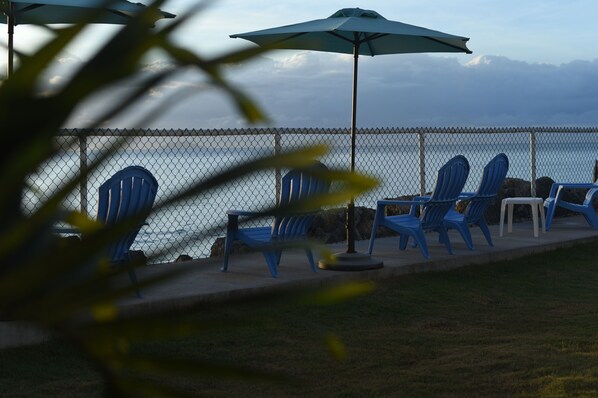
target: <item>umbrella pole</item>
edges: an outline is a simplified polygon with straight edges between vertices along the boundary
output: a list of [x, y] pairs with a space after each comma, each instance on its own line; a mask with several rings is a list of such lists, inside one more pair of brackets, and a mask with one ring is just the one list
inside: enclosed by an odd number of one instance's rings
[[[350, 160], [350, 169], [351, 173], [355, 173], [355, 159], [356, 137], [357, 100], [358, 67], [359, 47], [359, 43], [354, 46], [353, 82], [352, 99], [352, 110], [351, 135]], [[347, 210], [346, 226], [347, 230], [347, 253], [355, 253], [355, 217], [354, 198], [351, 197]]]
[[[369, 254], [359, 253], [355, 251], [355, 217], [354, 198], [352, 197], [347, 207], [346, 225], [347, 233], [347, 251], [344, 253], [338, 253], [334, 255], [332, 259], [323, 259], [318, 262], [318, 268], [327, 270], [348, 271], [356, 271], [376, 269], [383, 267], [383, 262], [372, 258]], [[357, 81], [358, 73], [359, 39], [358, 34], [355, 35], [354, 54], [353, 89], [352, 100], [351, 144], [350, 153], [350, 168], [351, 174], [355, 172], [356, 127], [357, 105]]]

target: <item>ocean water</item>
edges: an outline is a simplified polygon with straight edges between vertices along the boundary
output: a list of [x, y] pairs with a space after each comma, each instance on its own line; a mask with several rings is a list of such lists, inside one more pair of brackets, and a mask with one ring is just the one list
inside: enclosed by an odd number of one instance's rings
[[[484, 165], [499, 152], [507, 153], [510, 162], [509, 177], [531, 180], [529, 136], [524, 134], [474, 135], [435, 134], [426, 140], [422, 159], [417, 136], [373, 136], [359, 137], [356, 152], [356, 168], [358, 172], [378, 177], [380, 184], [378, 188], [356, 199], [356, 205], [374, 208], [377, 199], [420, 193], [422, 180], [426, 192], [434, 187], [436, 170], [449, 159], [458, 154], [464, 155], [470, 161], [471, 171], [465, 190], [476, 191]], [[224, 235], [227, 209], [258, 209], [274, 204], [276, 199], [276, 172], [266, 170], [204, 192], [201, 196], [182, 200], [174, 206], [152, 215], [138, 237], [133, 248], [143, 250], [148, 254], [155, 254], [164, 248], [169, 247], [156, 261], [172, 261], [180, 254], [188, 254], [195, 258], [209, 256], [210, 247], [216, 238]], [[275, 152], [269, 142], [247, 139], [240, 142], [238, 137], [229, 142], [219, 137], [216, 145], [202, 141], [173, 145], [171, 138], [167, 145], [160, 141], [140, 139], [134, 144], [116, 154], [90, 177], [87, 188], [89, 214], [94, 215], [97, 207], [97, 190], [100, 184], [121, 168], [134, 164], [141, 165], [151, 171], [159, 182], [158, 202], [195, 184], [202, 182], [235, 165], [256, 158], [271, 155]], [[591, 181], [594, 164], [598, 154], [598, 136], [591, 134], [539, 134], [536, 144], [536, 177], [548, 176], [557, 181], [586, 182]], [[60, 156], [47, 163], [31, 179], [31, 190], [24, 196], [23, 205], [26, 211], [32, 211], [67, 179], [75, 174], [79, 166], [79, 153], [75, 150], [65, 150]], [[350, 155], [349, 146], [344, 137], [309, 136], [310, 139], [297, 135], [284, 138], [283, 148], [293, 148], [315, 143], [327, 143], [331, 149], [321, 160], [330, 167], [348, 169]], [[74, 192], [65, 203], [66, 207], [78, 209], [80, 205], [80, 193]], [[89, 150], [88, 156], [90, 162], [102, 151], [99, 144]], [[268, 225], [269, 220], [263, 220], [262, 225]], [[423, 163], [423, 177], [419, 174]]]

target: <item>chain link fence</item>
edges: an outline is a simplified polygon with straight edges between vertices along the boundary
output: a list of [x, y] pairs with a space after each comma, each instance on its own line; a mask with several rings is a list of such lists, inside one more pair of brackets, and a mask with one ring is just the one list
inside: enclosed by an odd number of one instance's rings
[[[68, 208], [81, 210], [93, 216], [97, 208], [97, 192], [100, 184], [117, 171], [129, 165], [140, 165], [151, 171], [159, 182], [158, 201], [243, 162], [300, 147], [323, 144], [330, 148], [322, 160], [329, 167], [349, 169], [350, 149], [350, 134], [348, 129], [289, 129], [261, 128], [232, 130], [75, 130], [62, 130], [56, 142], [60, 150], [58, 155], [41, 167], [38, 173], [31, 176], [31, 190], [24, 195], [23, 208], [30, 213], [67, 180], [92, 163], [109, 147], [117, 144], [117, 150], [92, 173], [68, 199], [64, 205]], [[598, 128], [518, 128], [406, 128], [358, 129], [356, 144], [356, 171], [379, 178], [379, 187], [355, 200], [356, 205], [374, 208], [377, 199], [424, 193], [433, 187], [437, 169], [454, 155], [462, 154], [470, 161], [471, 171], [465, 190], [475, 191], [486, 163], [500, 151], [508, 155], [510, 162], [508, 177], [530, 181], [532, 194], [535, 195], [535, 179], [546, 175], [556, 181], [581, 182], [592, 181], [595, 161], [598, 156]], [[172, 208], [153, 214], [139, 235], [133, 248], [143, 250], [150, 255], [168, 246], [165, 256], [158, 258], [160, 262], [173, 261], [180, 254], [187, 254], [195, 258], [208, 257], [214, 239], [224, 235], [227, 209], [254, 209], [271, 205], [276, 202], [278, 181], [285, 170], [272, 170], [257, 173], [199, 197], [186, 199]]]

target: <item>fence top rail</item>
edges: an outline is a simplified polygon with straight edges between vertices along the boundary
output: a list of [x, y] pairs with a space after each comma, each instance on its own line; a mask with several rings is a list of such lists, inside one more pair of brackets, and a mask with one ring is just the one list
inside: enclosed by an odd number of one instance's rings
[[[287, 135], [299, 134], [304, 135], [340, 135], [349, 133], [350, 128], [287, 128], [262, 127], [258, 128], [222, 129], [108, 129], [104, 128], [90, 129], [60, 129], [58, 136], [132, 136], [155, 137], [190, 137], [197, 136], [201, 137], [270, 135], [274, 134]], [[363, 128], [357, 129], [358, 134], [364, 135], [417, 134], [501, 134], [524, 133], [598, 133], [598, 127], [543, 127], [532, 126], [528, 127], [413, 127]]]

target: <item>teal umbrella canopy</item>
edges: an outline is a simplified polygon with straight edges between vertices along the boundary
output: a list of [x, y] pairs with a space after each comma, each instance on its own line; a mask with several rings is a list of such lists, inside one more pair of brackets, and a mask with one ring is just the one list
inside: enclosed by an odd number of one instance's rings
[[354, 54], [356, 46], [359, 54], [371, 56], [387, 54], [415, 53], [454, 52], [472, 53], [466, 45], [469, 38], [458, 36], [386, 19], [375, 11], [356, 8], [346, 8], [338, 11], [328, 18], [245, 33], [231, 35], [232, 38], [243, 38], [264, 47], [271, 46], [278, 49], [293, 49]]
[[[375, 11], [356, 8], [344, 8], [327, 18], [245, 33], [231, 35], [232, 38], [243, 38], [264, 47], [270, 47], [274, 49], [289, 49], [354, 54], [353, 76], [350, 171], [355, 171], [358, 59], [360, 55], [374, 56], [388, 54], [419, 53], [471, 53], [466, 44], [469, 38], [445, 33], [399, 22], [388, 20]], [[355, 252], [355, 227], [354, 204], [353, 200], [348, 204], [347, 215], [347, 252], [339, 254], [332, 263], [320, 262], [319, 268], [342, 270], [357, 270], [378, 268], [382, 266], [382, 262], [371, 259], [368, 255]]]
[[[13, 57], [13, 42], [14, 26], [21, 24], [45, 25], [50, 24], [69, 24], [81, 22], [91, 15], [93, 9], [102, 11], [93, 13], [93, 19], [89, 22], [100, 24], [127, 24], [131, 18], [146, 10], [146, 6], [140, 3], [134, 3], [124, 0], [10, 0], [0, 2], [0, 9], [7, 18], [0, 18], [0, 23], [8, 24], [8, 61], [9, 77], [12, 73]], [[165, 18], [174, 18], [175, 14], [157, 10], [149, 17], [148, 24], [153, 25], [157, 20]]]
[[[110, 1], [102, 0], [11, 0], [14, 26], [21, 24], [34, 24], [39, 25], [65, 23], [64, 24], [80, 22], [92, 9], [105, 10], [93, 18], [93, 23], [110, 24], [126, 24], [129, 19], [143, 11], [147, 7], [140, 3], [133, 3], [123, 0], [114, 0]], [[158, 10], [152, 17], [152, 24], [163, 18], [175, 18], [173, 14]], [[6, 2], [2, 10], [5, 15], [9, 16], [8, 2]], [[0, 23], [8, 23], [5, 18]]]

